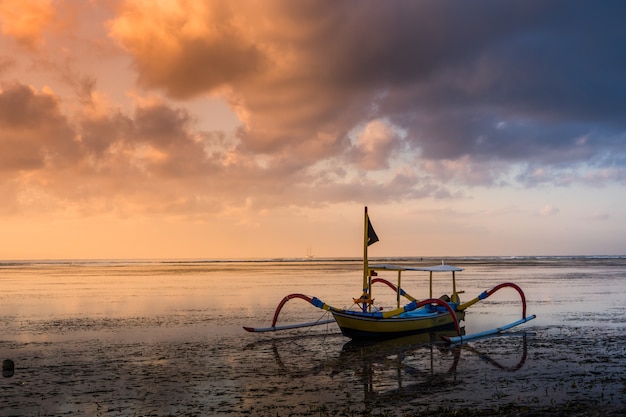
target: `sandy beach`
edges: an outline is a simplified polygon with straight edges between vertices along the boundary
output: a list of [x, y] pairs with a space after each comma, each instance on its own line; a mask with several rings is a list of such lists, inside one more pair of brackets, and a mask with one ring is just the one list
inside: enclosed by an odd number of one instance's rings
[[[0, 281], [5, 289], [0, 310], [0, 360], [11, 359], [16, 368], [0, 380], [0, 416], [51, 416], [74, 415], [101, 416], [220, 416], [243, 415], [274, 416], [551, 415], [624, 415], [626, 411], [626, 309], [622, 306], [626, 260], [569, 262], [558, 260], [536, 264], [497, 261], [467, 262], [465, 276], [460, 281], [470, 295], [503, 278], [521, 283], [529, 298], [529, 311], [539, 318], [509, 333], [452, 347], [442, 344], [438, 334], [419, 335], [372, 344], [354, 343], [340, 334], [335, 324], [281, 333], [248, 334], [240, 326], [268, 323], [280, 298], [293, 290], [316, 294], [334, 302], [345, 297], [346, 288], [355, 289], [354, 277], [359, 277], [353, 263], [225, 264], [71, 265], [1, 266]], [[520, 314], [514, 294], [506, 294], [468, 313], [466, 328], [469, 333]], [[284, 320], [289, 321], [324, 317], [303, 303], [287, 307]]]

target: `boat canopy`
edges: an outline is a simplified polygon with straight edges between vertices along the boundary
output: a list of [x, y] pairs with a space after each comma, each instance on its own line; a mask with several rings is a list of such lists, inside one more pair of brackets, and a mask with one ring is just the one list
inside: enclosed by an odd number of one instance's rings
[[368, 265], [369, 269], [376, 270], [399, 271], [414, 271], [437, 272], [452, 272], [463, 271], [463, 268], [453, 266], [444, 264], [427, 267], [416, 267], [404, 266], [389, 264], [376, 264], [372, 265]]
[[402, 271], [418, 271], [429, 272], [430, 278], [430, 298], [433, 299], [433, 273], [438, 272], [451, 272], [452, 278], [452, 294], [451, 301], [458, 304], [460, 301], [456, 288], [456, 281], [455, 272], [462, 271], [464, 269], [450, 265], [445, 265], [442, 260], [442, 264], [428, 267], [416, 267], [388, 264], [377, 264], [369, 265], [368, 268], [370, 272], [370, 280], [372, 275], [377, 275], [374, 271], [378, 270], [393, 271], [397, 271], [398, 275], [397, 296], [397, 304], [400, 305], [401, 285], [401, 277]]

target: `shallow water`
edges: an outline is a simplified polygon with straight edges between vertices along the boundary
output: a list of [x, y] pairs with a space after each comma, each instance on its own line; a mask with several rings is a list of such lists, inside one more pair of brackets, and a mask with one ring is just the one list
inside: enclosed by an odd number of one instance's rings
[[[112, 262], [0, 263], [0, 358], [15, 361], [14, 375], [0, 379], [4, 400], [0, 405], [0, 415], [268, 415], [410, 415], [426, 411], [469, 408], [476, 410], [504, 406], [565, 407], [579, 401], [596, 410], [624, 410], [626, 406], [626, 346], [623, 342], [626, 332], [626, 258], [571, 258], [461, 259], [445, 260], [466, 270], [457, 274], [457, 288], [465, 291], [461, 298], [465, 301], [502, 282], [514, 282], [525, 290], [529, 313], [539, 317], [504, 336], [480, 340], [452, 349], [423, 335], [370, 345], [356, 344], [343, 337], [334, 324], [279, 333], [250, 334], [242, 330], [243, 325], [269, 326], [277, 303], [290, 292], [313, 295], [336, 307], [349, 307], [352, 297], [360, 296], [361, 266], [358, 260], [244, 262]], [[465, 333], [472, 333], [503, 325], [522, 317], [518, 293], [507, 287], [467, 310]], [[326, 318], [325, 313], [298, 299], [286, 303], [278, 325]], [[428, 297], [428, 275], [404, 272], [402, 278], [403, 287], [416, 298]], [[374, 288], [375, 301], [389, 308], [396, 306], [395, 294], [383, 286]], [[434, 275], [434, 296], [452, 291], [448, 276]], [[394, 283], [396, 274], [380, 274]], [[438, 264], [440, 260], [426, 260], [417, 264]]]

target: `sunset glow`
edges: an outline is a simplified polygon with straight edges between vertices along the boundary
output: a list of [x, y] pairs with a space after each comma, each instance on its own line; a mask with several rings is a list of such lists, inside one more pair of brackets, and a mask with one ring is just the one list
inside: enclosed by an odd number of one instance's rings
[[0, 0], [0, 259], [159, 258], [248, 258], [303, 257], [310, 251], [316, 257], [360, 257], [363, 207], [367, 206], [380, 241], [370, 249], [370, 256], [553, 255], [625, 254], [626, 242], [626, 105], [623, 15], [626, 8], [621, 2], [581, 3], [530, 1], [358, 1], [144, 1]]

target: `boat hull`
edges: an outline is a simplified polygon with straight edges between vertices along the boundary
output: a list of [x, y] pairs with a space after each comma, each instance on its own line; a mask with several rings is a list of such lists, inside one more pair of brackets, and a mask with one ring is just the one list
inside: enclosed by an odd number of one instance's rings
[[[337, 311], [333, 311], [332, 313], [344, 336], [355, 339], [386, 339], [393, 338], [437, 330], [443, 330], [449, 328], [455, 328], [454, 318], [447, 312], [439, 312], [435, 314], [422, 317], [413, 317], [403, 318], [399, 317], [385, 318], [376, 318]], [[459, 321], [463, 320], [465, 315], [465, 311], [457, 311], [456, 316]]]

